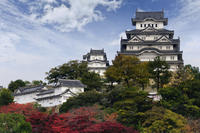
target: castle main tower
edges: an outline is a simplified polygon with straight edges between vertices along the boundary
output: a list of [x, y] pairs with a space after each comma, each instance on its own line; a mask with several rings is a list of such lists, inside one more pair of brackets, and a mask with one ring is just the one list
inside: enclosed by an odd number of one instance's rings
[[160, 56], [161, 59], [166, 61], [170, 66], [170, 70], [172, 71], [176, 71], [179, 67], [183, 66], [182, 51], [180, 51], [180, 38], [176, 39], [174, 39], [174, 31], [165, 29], [165, 27], [168, 23], [168, 19], [164, 17], [164, 11], [154, 12], [142, 12], [136, 11], [136, 13], [135, 18], [132, 18], [132, 25], [136, 27], [134, 30], [126, 31], [126, 33], [127, 39], [121, 39], [121, 49], [118, 53], [118, 54], [131, 55], [137, 56], [141, 61], [153, 61], [155, 57]]

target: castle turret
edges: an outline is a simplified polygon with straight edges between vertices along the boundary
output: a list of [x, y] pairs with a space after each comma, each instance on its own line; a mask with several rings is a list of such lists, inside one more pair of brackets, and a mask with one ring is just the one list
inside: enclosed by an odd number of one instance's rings
[[104, 73], [109, 64], [108, 60], [107, 59], [106, 52], [105, 54], [104, 49], [100, 50], [95, 50], [91, 49], [90, 52], [83, 56], [83, 59], [88, 62], [88, 67], [91, 72], [93, 72], [97, 73], [101, 76], [103, 77], [104, 75]]

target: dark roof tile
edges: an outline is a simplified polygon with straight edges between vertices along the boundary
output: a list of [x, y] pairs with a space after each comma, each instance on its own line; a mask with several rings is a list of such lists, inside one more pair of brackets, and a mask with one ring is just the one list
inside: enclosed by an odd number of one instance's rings
[[[45, 87], [42, 85], [39, 86], [33, 86], [20, 88], [15, 91], [14, 96], [28, 94], [40, 91], [41, 90], [43, 90], [41, 89]], [[21, 93], [16, 93], [19, 91]]]
[[74, 87], [87, 87], [83, 84], [82, 84], [80, 80], [73, 80], [63, 79], [59, 79], [59, 82], [61, 86]]
[[163, 19], [164, 17], [164, 12], [162, 11], [158, 11], [160, 12], [136, 12], [136, 19], [145, 20], [143, 19], [149, 18], [153, 18], [157, 20]]

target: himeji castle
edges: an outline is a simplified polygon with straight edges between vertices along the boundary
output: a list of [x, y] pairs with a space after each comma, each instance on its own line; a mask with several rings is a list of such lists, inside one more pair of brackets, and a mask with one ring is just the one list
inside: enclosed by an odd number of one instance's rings
[[141, 61], [153, 61], [155, 57], [160, 56], [161, 60], [165, 60], [170, 66], [170, 70], [172, 71], [176, 71], [179, 67], [183, 66], [182, 51], [180, 51], [180, 38], [176, 39], [174, 39], [174, 31], [165, 29], [165, 26], [169, 25], [168, 24], [168, 18], [164, 18], [164, 11], [154, 12], [142, 12], [136, 11], [136, 13], [135, 18], [132, 18], [132, 25], [136, 27], [134, 30], [126, 31], [126, 33], [127, 39], [121, 39], [121, 48], [118, 54], [131, 55], [137, 56]]
[[84, 61], [87, 61], [88, 63], [88, 67], [91, 72], [93, 72], [97, 73], [102, 77], [104, 77], [104, 73], [106, 70], [106, 69], [109, 65], [109, 61], [107, 59], [106, 52], [105, 54], [104, 49], [98, 50], [91, 49], [90, 52], [83, 56]]

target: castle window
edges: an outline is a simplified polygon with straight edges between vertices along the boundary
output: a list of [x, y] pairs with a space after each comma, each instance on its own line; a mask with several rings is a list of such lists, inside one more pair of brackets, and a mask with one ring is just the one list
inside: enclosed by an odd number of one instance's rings
[[129, 49], [133, 49], [133, 46], [129, 46]]
[[166, 60], [166, 57], [164, 56], [160, 58], [164, 61]]
[[154, 40], [157, 40], [158, 39], [157, 35], [155, 38], [154, 36]]
[[156, 27], [159, 25], [155, 24], [155, 28]]
[[146, 38], [147, 37], [142, 37], [142, 40], [145, 40]]
[[150, 27], [150, 24], [147, 25]]
[[159, 46], [160, 50], [162, 50], [162, 46]]
[[143, 26], [141, 23], [141, 28]]
[[170, 48], [170, 46], [166, 46], [166, 49], [169, 50]]
[[144, 27], [146, 27], [146, 24], [144, 24]]
[[174, 60], [174, 56], [171, 56], [170, 59], [173, 60]]
[[154, 24], [152, 24], [152, 27], [154, 27]]
[[140, 46], [137, 47], [139, 51], [140, 47]]

